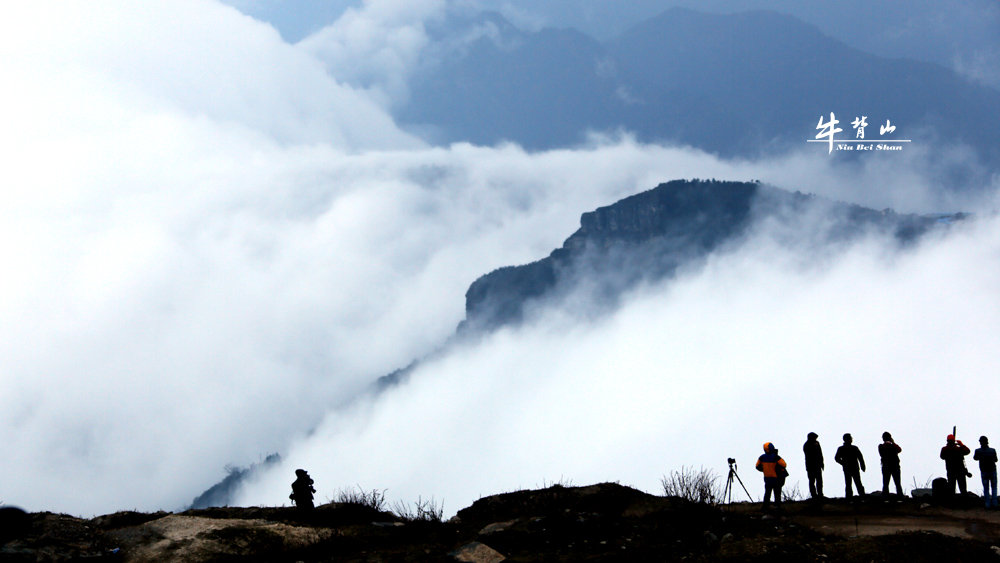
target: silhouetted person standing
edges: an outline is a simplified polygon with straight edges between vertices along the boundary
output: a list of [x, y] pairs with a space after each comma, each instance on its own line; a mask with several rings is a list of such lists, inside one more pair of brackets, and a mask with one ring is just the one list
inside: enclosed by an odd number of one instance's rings
[[781, 508], [781, 488], [787, 475], [786, 462], [779, 456], [776, 448], [769, 441], [763, 444], [764, 453], [759, 457], [755, 467], [759, 471], [763, 472], [764, 478], [765, 492], [762, 509], [767, 510], [769, 506], [771, 496], [773, 491], [774, 495], [775, 508]]
[[313, 500], [313, 493], [315, 493], [313, 486], [313, 481], [305, 470], [297, 468], [296, 473], [297, 479], [291, 484], [292, 492], [289, 497], [300, 510], [310, 510], [314, 507]]
[[996, 450], [990, 447], [989, 448], [987, 436], [981, 436], [979, 440], [981, 445], [974, 453], [974, 459], [978, 461], [980, 469], [984, 492], [983, 496], [986, 508], [995, 508], [998, 506], [997, 501], [997, 462], [998, 460]]
[[860, 472], [866, 470], [864, 459], [859, 449], [852, 444], [853, 440], [851, 434], [847, 433], [843, 436], [844, 443], [838, 449], [835, 455], [835, 461], [843, 466], [845, 481], [846, 498], [853, 498], [852, 481], [856, 486], [859, 496], [863, 496], [865, 493], [860, 476]]
[[807, 440], [803, 446], [803, 450], [805, 457], [805, 461], [810, 493], [813, 499], [818, 499], [823, 498], [823, 484], [822, 473], [825, 468], [821, 445], [817, 440], [818, 436], [815, 432], [810, 432], [807, 436]]
[[899, 453], [901, 453], [901, 447], [895, 443], [889, 431], [882, 434], [883, 442], [879, 445], [878, 450], [881, 460], [883, 483], [882, 493], [884, 498], [888, 498], [889, 492], [889, 484], [890, 478], [894, 481], [897, 495], [903, 496], [900, 480], [900, 474], [901, 476]]
[[963, 444], [960, 440], [957, 440], [953, 434], [948, 434], [946, 446], [941, 449], [940, 458], [945, 460], [949, 491], [954, 495], [956, 482], [960, 491], [964, 495], [967, 491], [967, 484], [966, 479], [969, 474], [965, 465], [964, 459], [970, 452], [969, 448]]

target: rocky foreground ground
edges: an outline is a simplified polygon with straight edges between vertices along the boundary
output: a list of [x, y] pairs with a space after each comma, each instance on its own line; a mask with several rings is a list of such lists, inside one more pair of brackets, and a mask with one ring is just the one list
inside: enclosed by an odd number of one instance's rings
[[358, 504], [327, 504], [305, 516], [290, 508], [226, 508], [150, 514], [123, 512], [87, 520], [53, 513], [27, 514], [20, 523], [8, 518], [0, 539], [0, 561], [306, 561], [753, 561], [1000, 561], [1000, 513], [976, 508], [946, 508], [910, 499], [888, 503], [872, 497], [856, 504], [834, 499], [820, 506], [808, 502], [788, 503], [781, 514], [761, 514], [760, 505], [745, 503], [717, 506], [655, 496], [620, 485], [608, 483], [583, 487], [554, 486], [547, 489], [515, 492], [482, 498], [447, 522], [405, 519]]

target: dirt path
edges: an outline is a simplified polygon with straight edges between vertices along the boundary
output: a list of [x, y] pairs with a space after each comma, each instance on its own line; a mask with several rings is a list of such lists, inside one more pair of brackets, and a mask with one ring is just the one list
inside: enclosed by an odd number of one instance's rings
[[849, 537], [858, 536], [876, 536], [908, 531], [931, 531], [955, 537], [993, 541], [1000, 540], [1000, 523], [993, 517], [988, 519], [941, 514], [923, 516], [911, 515], [863, 515], [801, 516], [793, 518], [797, 522], [821, 532]]
[[[855, 505], [848, 504], [841, 499], [835, 499], [821, 507], [800, 503], [789, 505], [779, 517], [794, 523], [811, 528], [822, 533], [850, 537], [880, 536], [902, 532], [929, 531], [955, 537], [1000, 543], [1000, 511], [992, 510], [988, 511], [982, 508], [958, 509], [936, 507], [911, 501], [895, 504], [883, 504], [879, 503]], [[743, 505], [736, 510], [746, 513], [759, 511], [759, 505]]]

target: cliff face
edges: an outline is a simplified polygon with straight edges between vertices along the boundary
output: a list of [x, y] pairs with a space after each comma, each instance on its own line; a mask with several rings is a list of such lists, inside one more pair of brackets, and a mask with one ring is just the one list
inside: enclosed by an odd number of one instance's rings
[[700, 181], [673, 181], [582, 215], [580, 228], [546, 258], [527, 265], [501, 268], [476, 280], [466, 293], [466, 320], [459, 330], [492, 328], [521, 320], [526, 307], [541, 299], [569, 289], [582, 279], [595, 284], [593, 296], [597, 304], [612, 301], [620, 292], [641, 279], [662, 277], [673, 272], [680, 263], [704, 254], [745, 229], [758, 187], [755, 183]]
[[589, 245], [600, 248], [608, 248], [620, 243], [637, 243], [651, 239], [665, 237], [680, 238], [699, 247], [710, 248], [744, 226], [754, 197], [759, 189], [756, 183], [684, 181], [677, 180], [582, 215], [580, 228], [565, 241], [563, 249], [571, 254], [583, 251]]
[[903, 243], [909, 242], [936, 224], [960, 219], [962, 215], [901, 215], [888, 210], [878, 211], [750, 182], [694, 181], [675, 180], [582, 215], [580, 228], [546, 258], [526, 265], [500, 268], [477, 279], [466, 292], [466, 319], [459, 327], [460, 334], [470, 330], [486, 330], [521, 321], [527, 313], [544, 299], [556, 299], [585, 285], [589, 304], [599, 308], [613, 305], [623, 292], [641, 281], [654, 281], [673, 275], [681, 265], [694, 263], [714, 251], [739, 242], [752, 226], [766, 219], [774, 229], [784, 229], [791, 242], [829, 245], [876, 231]]

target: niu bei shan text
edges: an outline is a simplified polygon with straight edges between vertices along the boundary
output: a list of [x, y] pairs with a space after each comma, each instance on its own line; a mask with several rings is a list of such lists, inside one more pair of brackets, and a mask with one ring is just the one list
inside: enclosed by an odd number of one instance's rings
[[815, 135], [815, 139], [811, 139], [806, 142], [820, 142], [828, 144], [828, 153], [835, 151], [902, 151], [902, 143], [910, 143], [910, 139], [899, 139], [883, 138], [887, 135], [891, 135], [896, 129], [889, 119], [878, 126], [879, 137], [876, 141], [866, 140], [866, 129], [869, 125], [867, 115], [856, 116], [850, 124], [854, 132], [854, 138], [836, 138], [837, 133], [841, 133], [845, 130], [837, 125], [842, 122], [836, 118], [834, 113], [830, 112], [828, 121], [822, 114], [819, 119], [816, 128], [820, 132]]

